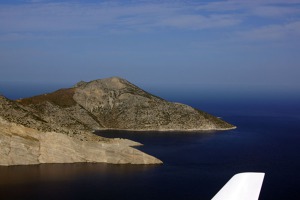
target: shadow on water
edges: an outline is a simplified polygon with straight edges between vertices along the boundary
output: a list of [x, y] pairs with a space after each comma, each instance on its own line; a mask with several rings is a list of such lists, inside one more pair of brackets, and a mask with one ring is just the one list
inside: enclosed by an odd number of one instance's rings
[[132, 190], [130, 185], [134, 185], [135, 180], [141, 179], [139, 177], [152, 174], [160, 165], [117, 165], [98, 163], [76, 163], [74, 164], [46, 164], [27, 166], [20, 166], [0, 167], [0, 199], [82, 199], [108, 199], [117, 197], [121, 198], [122, 194], [115, 193], [115, 191], [128, 191]]
[[142, 173], [149, 172], [155, 168], [155, 165], [117, 165], [102, 163], [75, 163], [71, 164], [43, 164], [39, 165], [19, 166], [0, 167], [0, 186], [7, 185], [13, 185], [33, 183], [44, 182], [53, 182], [57, 181], [61, 182], [66, 181], [70, 181], [86, 177], [95, 176], [103, 178], [107, 177], [122, 176], [130, 177], [136, 174]]

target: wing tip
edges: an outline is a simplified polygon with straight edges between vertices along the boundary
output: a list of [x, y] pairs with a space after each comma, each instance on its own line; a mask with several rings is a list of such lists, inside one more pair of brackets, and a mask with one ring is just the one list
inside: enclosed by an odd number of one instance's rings
[[242, 173], [235, 174], [221, 189], [212, 199], [213, 200], [238, 200], [242, 199], [247, 200], [258, 200], [265, 174], [264, 172], [240, 172]]

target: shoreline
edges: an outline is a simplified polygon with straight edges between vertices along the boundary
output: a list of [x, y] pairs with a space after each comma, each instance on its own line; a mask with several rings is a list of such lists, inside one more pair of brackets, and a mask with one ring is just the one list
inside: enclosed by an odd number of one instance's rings
[[123, 129], [111, 128], [107, 128], [99, 129], [92, 131], [92, 133], [96, 133], [98, 131], [116, 131], [133, 132], [167, 132], [165, 133], [174, 132], [180, 132], [184, 133], [197, 132], [203, 132], [220, 131], [224, 131], [237, 129], [237, 126], [233, 126], [235, 127], [227, 128], [209, 129]]

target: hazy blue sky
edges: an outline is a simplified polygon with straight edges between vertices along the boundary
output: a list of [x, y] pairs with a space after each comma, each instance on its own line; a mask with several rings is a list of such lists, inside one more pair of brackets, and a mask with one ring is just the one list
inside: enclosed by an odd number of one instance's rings
[[80, 80], [88, 81], [95, 79], [113, 76], [123, 77], [134, 83], [143, 85], [182, 86], [209, 87], [218, 85], [223, 87], [300, 89], [300, 0], [239, 0], [217, 1], [199, 0], [145, 1], [99, 1], [85, 0], [79, 1], [29, 0], [0, 0], [0, 82], [13, 82], [54, 83], [73, 84]]

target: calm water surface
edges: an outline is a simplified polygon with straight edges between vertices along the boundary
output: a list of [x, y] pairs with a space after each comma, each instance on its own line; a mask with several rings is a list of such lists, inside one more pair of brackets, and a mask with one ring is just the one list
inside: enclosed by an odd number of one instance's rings
[[199, 108], [221, 117], [237, 126], [235, 130], [220, 132], [186, 133], [173, 133], [163, 134], [150, 132], [146, 133], [118, 132], [112, 131], [104, 133], [96, 133], [109, 137], [123, 137], [135, 140], [144, 144], [139, 149], [157, 157], [163, 161], [164, 165], [154, 165], [150, 166], [140, 165], [78, 164], [51, 164], [32, 166], [22, 166], [0, 167], [0, 199], [132, 199], [199, 199], [210, 200], [218, 191], [234, 174], [247, 171], [262, 172], [266, 173], [265, 179], [261, 193], [260, 200], [300, 200], [300, 186], [300, 159], [299, 154], [300, 146], [300, 107], [296, 99], [253, 101], [241, 100], [234, 102], [226, 101], [221, 104], [216, 101], [195, 100], [195, 98], [187, 99], [177, 99], [183, 102]]

